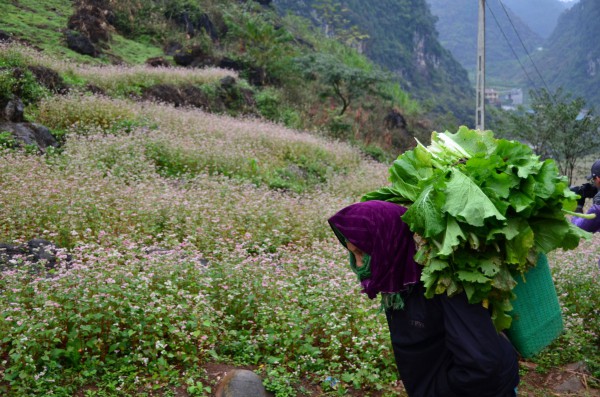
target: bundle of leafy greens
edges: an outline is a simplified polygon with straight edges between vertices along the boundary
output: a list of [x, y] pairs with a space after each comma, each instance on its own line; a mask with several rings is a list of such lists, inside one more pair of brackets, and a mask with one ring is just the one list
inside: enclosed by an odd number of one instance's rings
[[498, 330], [509, 328], [511, 323], [510, 313], [516, 274], [524, 274], [535, 265], [539, 253], [547, 253], [557, 248], [572, 249], [577, 247], [581, 238], [589, 238], [590, 234], [571, 224], [565, 216], [575, 209], [578, 196], [570, 191], [567, 178], [560, 175], [555, 162], [550, 159], [541, 161], [528, 146], [518, 142], [494, 138], [492, 131], [477, 131], [461, 126], [456, 134], [432, 132], [431, 146], [426, 147], [419, 142], [417, 147], [400, 155], [390, 169], [390, 185], [365, 195], [362, 201], [377, 200], [395, 202], [409, 207], [402, 219], [408, 224], [420, 243], [415, 259], [423, 266], [421, 279], [425, 285], [427, 298], [444, 292], [451, 296], [464, 291], [471, 303], [481, 303], [491, 308], [493, 321]]

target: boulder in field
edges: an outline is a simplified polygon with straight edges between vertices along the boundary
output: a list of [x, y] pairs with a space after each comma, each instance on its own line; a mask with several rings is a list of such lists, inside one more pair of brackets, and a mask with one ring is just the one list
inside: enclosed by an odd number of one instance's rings
[[0, 120], [6, 120], [10, 122], [24, 122], [24, 105], [20, 98], [15, 97], [7, 101], [1, 110]]
[[58, 143], [47, 127], [37, 123], [17, 122], [19, 123], [11, 122], [0, 122], [0, 132], [7, 132], [11, 133], [17, 143], [17, 147], [25, 145], [35, 145], [42, 153], [46, 152], [48, 147], [59, 147]]
[[50, 241], [43, 239], [33, 239], [24, 244], [19, 245], [0, 243], [0, 271], [15, 269], [26, 264], [33, 265], [40, 264], [47, 270], [53, 270], [59, 262], [64, 262], [68, 268], [73, 257], [65, 253]]
[[170, 67], [171, 63], [166, 59], [162, 57], [151, 57], [153, 58], [149, 58], [145, 61], [146, 65], [153, 67]]
[[94, 57], [99, 57], [100, 52], [92, 42], [89, 38], [77, 32], [73, 31], [66, 31], [65, 35], [67, 46], [72, 50], [83, 55], [86, 55]]
[[229, 372], [223, 379], [218, 386], [215, 395], [217, 397], [267, 397], [267, 393], [259, 376], [250, 370], [236, 369]]

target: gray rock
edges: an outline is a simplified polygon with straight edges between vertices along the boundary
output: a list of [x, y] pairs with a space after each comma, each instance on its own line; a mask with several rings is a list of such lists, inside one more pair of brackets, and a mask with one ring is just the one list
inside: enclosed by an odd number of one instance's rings
[[24, 122], [24, 105], [22, 101], [18, 98], [13, 99], [9, 100], [3, 110], [3, 114], [2, 115], [4, 119], [13, 122]]
[[584, 361], [569, 364], [565, 368], [565, 377], [563, 381], [558, 384], [557, 386], [552, 389], [561, 393], [577, 393], [585, 389], [585, 384], [581, 381], [581, 376], [589, 375], [589, 371]]
[[47, 268], [54, 268], [56, 264], [57, 247], [51, 242], [47, 240], [41, 239], [32, 239], [26, 243], [26, 249], [32, 257], [34, 262], [44, 261]]
[[219, 384], [215, 394], [216, 397], [268, 397], [267, 393], [263, 385], [260, 377], [252, 371], [240, 369], [236, 369], [229, 372]]
[[76, 52], [84, 55], [88, 55], [94, 57], [99, 57], [100, 52], [96, 46], [92, 42], [88, 37], [84, 36], [77, 32], [73, 31], [66, 31], [65, 35], [68, 48]]
[[11, 34], [6, 32], [2, 30], [0, 30], [0, 42], [4, 41], [9, 42], [10, 42], [14, 39], [13, 38]]
[[34, 274], [41, 274], [54, 269], [59, 262], [64, 264], [66, 268], [70, 268], [73, 257], [69, 254], [62, 253], [60, 249], [53, 243], [47, 240], [41, 239], [33, 239], [24, 244], [18, 245], [0, 243], [0, 272], [15, 269], [24, 266], [28, 266], [28, 269]]
[[579, 377], [575, 375], [570, 376], [563, 382], [554, 388], [555, 391], [563, 393], [576, 393], [580, 391], [586, 389]]
[[49, 146], [58, 147], [58, 143], [50, 132], [48, 128], [40, 124], [32, 123], [24, 123], [0, 122], [0, 131], [6, 131], [11, 133], [16, 141], [20, 144], [27, 145], [36, 145], [43, 153]]

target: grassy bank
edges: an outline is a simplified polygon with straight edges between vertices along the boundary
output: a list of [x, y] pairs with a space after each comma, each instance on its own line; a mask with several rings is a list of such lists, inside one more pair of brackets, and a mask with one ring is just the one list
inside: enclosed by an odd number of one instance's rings
[[[327, 227], [326, 218], [369, 191], [386, 184], [388, 165], [367, 160], [354, 146], [253, 118], [236, 118], [132, 100], [110, 84], [129, 87], [132, 79], [159, 78], [163, 81], [210, 81], [225, 71], [199, 70], [185, 74], [177, 70], [147, 71], [140, 68], [113, 67], [100, 69], [70, 65], [60, 72], [74, 79], [106, 86], [107, 96], [76, 93], [63, 96], [46, 95], [29, 108], [28, 117], [47, 126], [65, 140], [62, 148], [39, 155], [7, 148], [0, 148], [0, 242], [16, 244], [43, 237], [62, 247], [55, 269], [48, 272], [25, 260], [0, 275], [0, 394], [12, 396], [89, 396], [170, 395], [209, 396], [216, 386], [205, 370], [208, 363], [223, 363], [254, 368], [265, 380], [266, 387], [278, 396], [311, 395], [306, 384], [326, 395], [347, 395], [356, 389], [360, 395], [391, 396], [398, 393], [394, 361], [383, 316], [377, 313], [377, 303], [361, 296], [354, 276], [347, 267], [346, 256]], [[600, 237], [573, 251], [549, 254], [567, 326], [563, 337], [533, 360], [539, 373], [573, 362], [584, 361], [591, 372], [589, 383], [593, 386], [600, 374], [597, 311], [600, 295], [597, 262], [600, 252]]]

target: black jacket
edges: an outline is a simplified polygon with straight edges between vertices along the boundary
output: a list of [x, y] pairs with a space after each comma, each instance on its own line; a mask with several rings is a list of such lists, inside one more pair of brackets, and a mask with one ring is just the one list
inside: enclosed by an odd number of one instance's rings
[[481, 304], [469, 304], [464, 293], [451, 298], [446, 295], [437, 295], [431, 299], [425, 298], [423, 286], [419, 283], [405, 299], [405, 308], [401, 310], [388, 310], [386, 313], [395, 357], [400, 376], [410, 397], [495, 397], [514, 396], [514, 390], [519, 382], [517, 353], [509, 341], [495, 330], [488, 311]]

